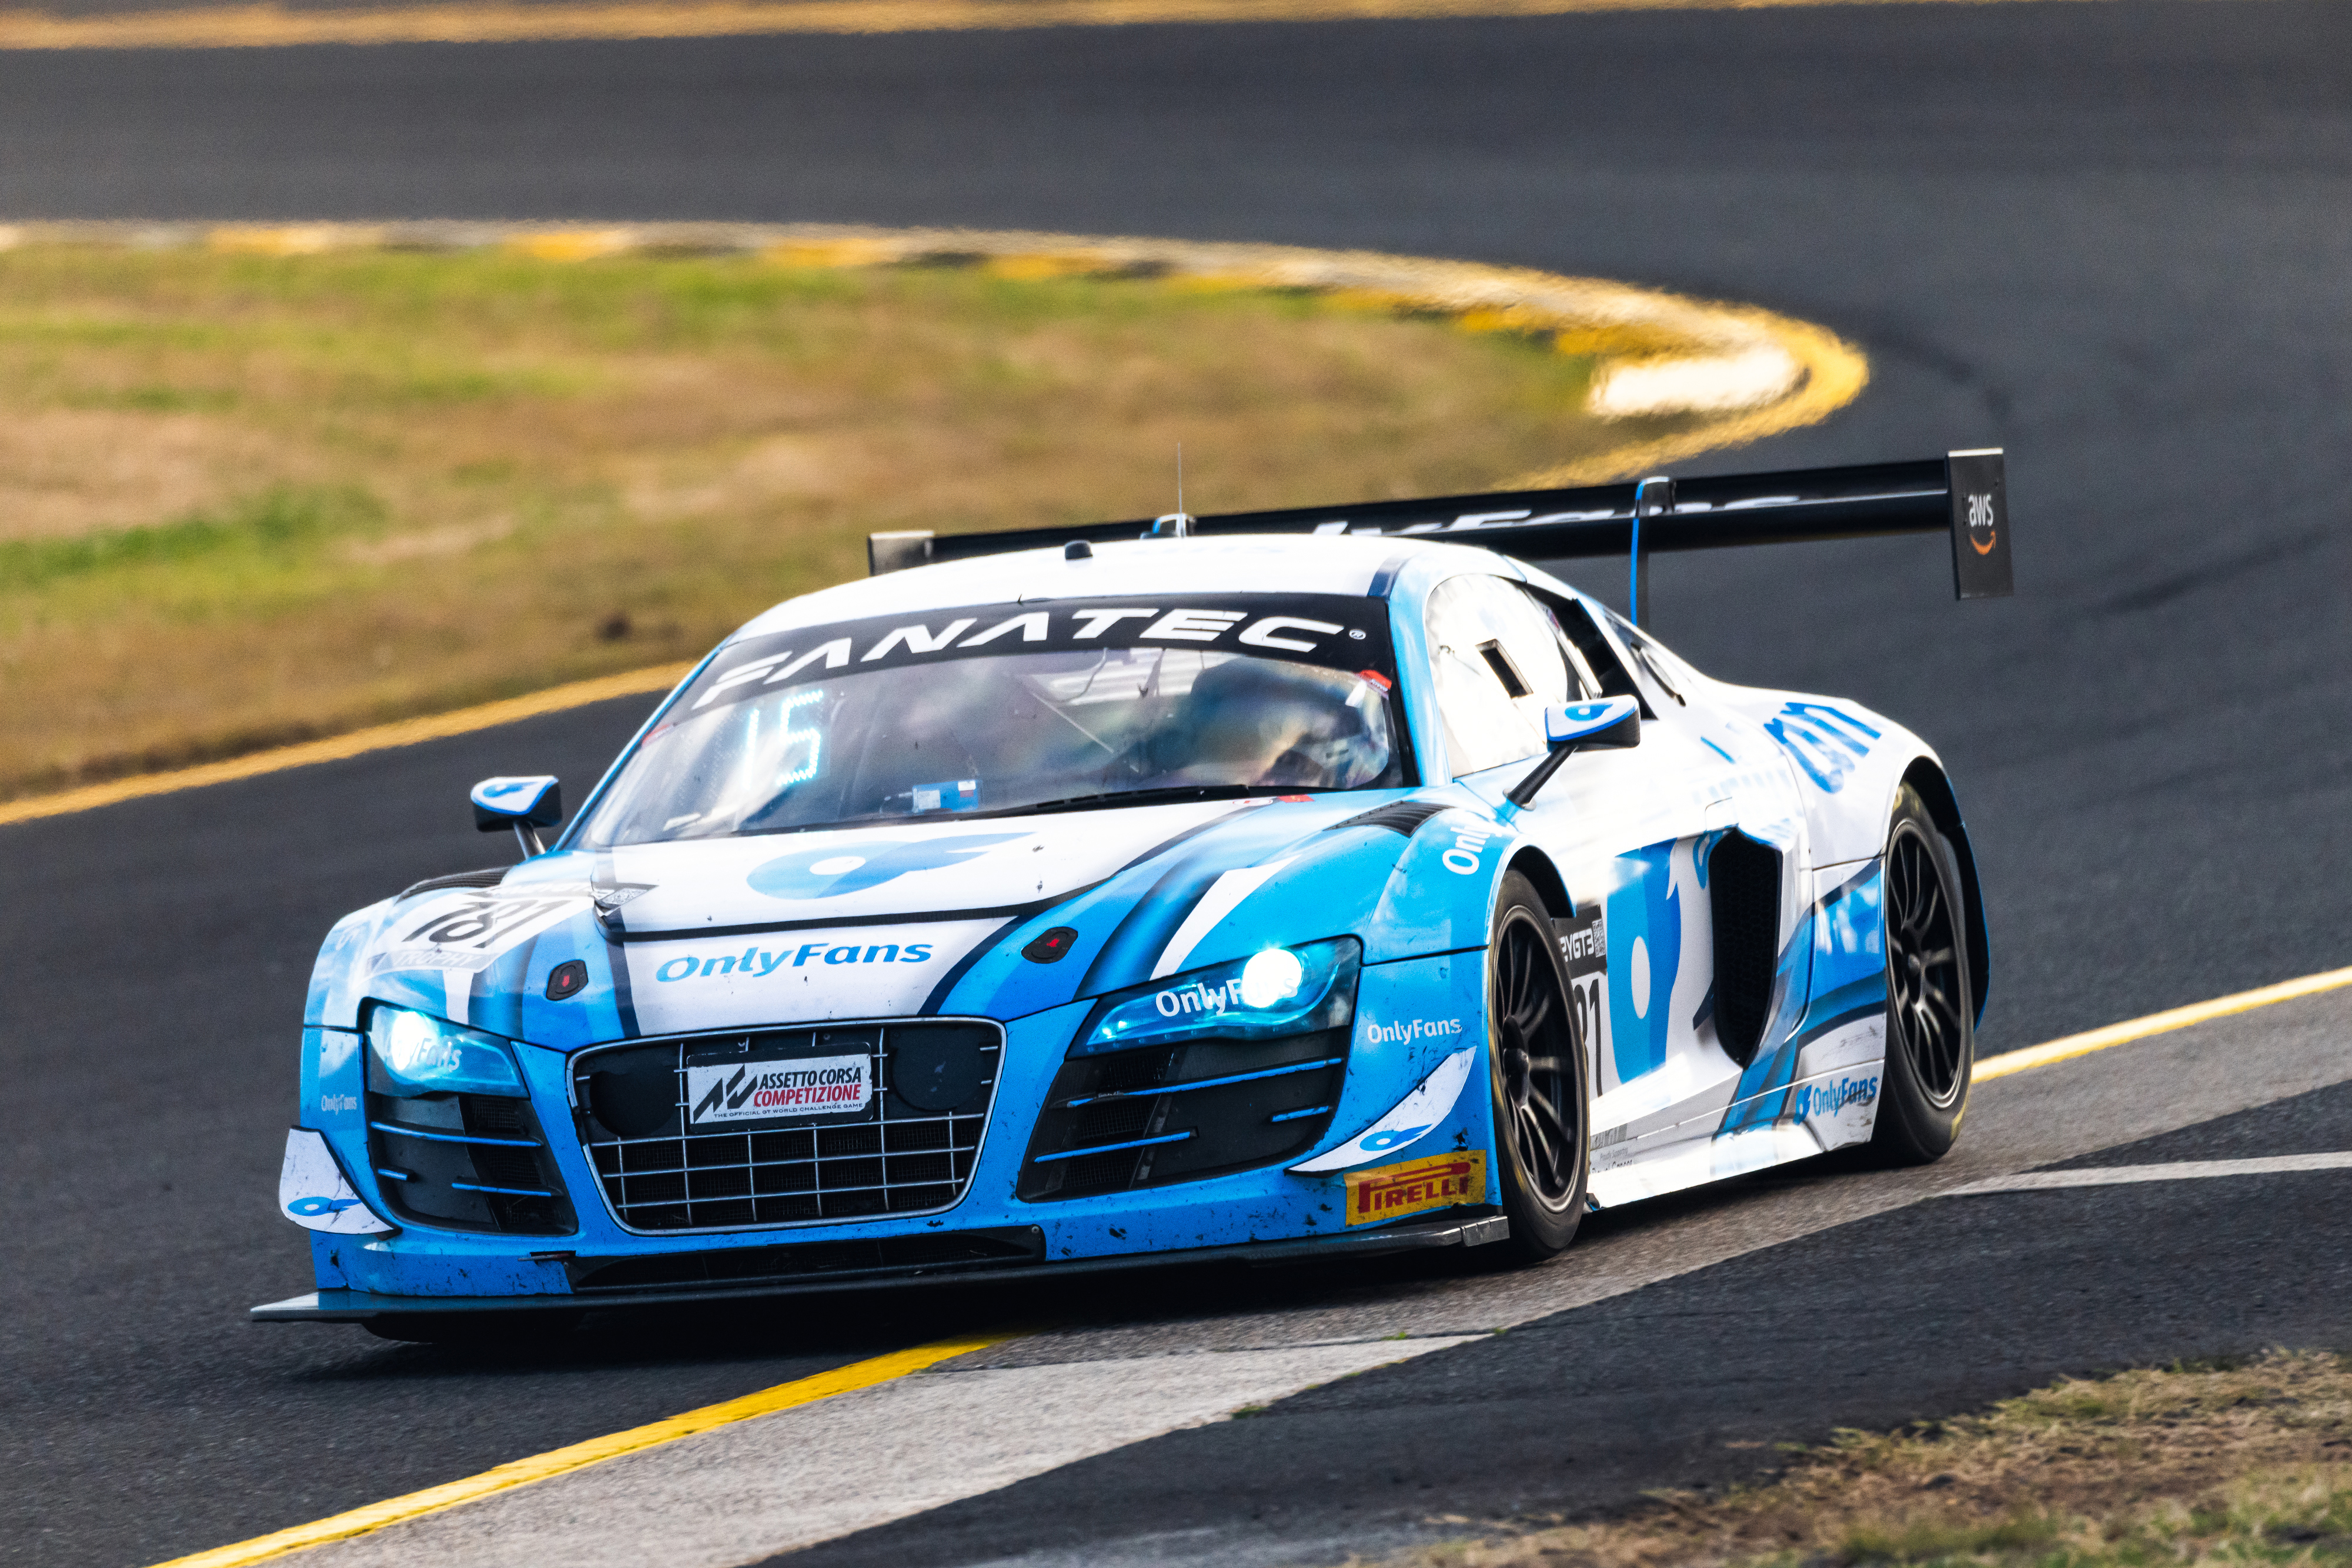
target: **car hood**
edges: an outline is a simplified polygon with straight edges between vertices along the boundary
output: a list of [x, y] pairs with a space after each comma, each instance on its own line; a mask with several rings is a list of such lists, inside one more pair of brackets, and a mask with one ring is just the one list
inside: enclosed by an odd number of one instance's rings
[[[630, 1036], [949, 1012], [1013, 1018], [1279, 944], [1355, 934], [1369, 962], [1483, 942], [1484, 878], [1467, 881], [1444, 818], [1461, 815], [1482, 846], [1495, 837], [1493, 821], [1465, 791], [1442, 789], [1191, 803], [871, 827], [544, 854], [487, 885], [429, 886], [352, 916], [331, 937], [313, 981], [310, 1023], [352, 1028], [369, 998], [412, 1006], [558, 1050]], [[1022, 956], [1039, 935], [1059, 929], [1050, 959]]]
[[697, 934], [717, 927], [835, 925], [891, 917], [945, 919], [962, 912], [985, 915], [1065, 898], [1169, 842], [1235, 812], [1235, 801], [1216, 801], [958, 821], [949, 821], [625, 847], [595, 857], [597, 880], [639, 890], [619, 912], [625, 930]]

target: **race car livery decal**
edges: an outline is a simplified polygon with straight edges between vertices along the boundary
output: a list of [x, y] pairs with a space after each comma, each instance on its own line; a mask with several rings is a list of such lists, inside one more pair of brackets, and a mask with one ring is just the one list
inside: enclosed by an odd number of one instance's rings
[[1347, 1196], [1346, 1224], [1352, 1226], [1392, 1219], [1424, 1211], [1481, 1202], [1486, 1195], [1486, 1151], [1464, 1150], [1445, 1155], [1364, 1171], [1350, 1171], [1344, 1177]]
[[630, 943], [625, 950], [638, 1033], [656, 1034], [838, 1019], [917, 1015], [952, 965], [1004, 924], [982, 919], [793, 932], [790, 941], [748, 942], [740, 938]]
[[[1408, 1146], [1427, 1135], [1452, 1112], [1481, 1054], [1475, 1050], [1463, 1050], [1449, 1056], [1391, 1111], [1363, 1133], [1323, 1155], [1289, 1167], [1297, 1174], [1315, 1174], [1347, 1168]], [[1460, 1019], [1448, 1019], [1433, 1032], [1450, 1038], [1462, 1033]], [[1366, 1031], [1377, 1041], [1380, 1025], [1372, 1023]]]
[[1608, 1025], [1607, 960], [1608, 946], [1604, 906], [1594, 905], [1554, 925], [1568, 975], [1568, 999], [1571, 1030], [1585, 1057], [1589, 1092], [1596, 1095], [1602, 1091], [1603, 1059], [1611, 1051]]
[[661, 883], [622, 910], [613, 924], [631, 942], [713, 930], [780, 941], [785, 933], [862, 922], [1027, 911], [1069, 897], [1168, 843], [1245, 808], [1243, 802], [1218, 800], [1058, 815], [1001, 829], [950, 820], [623, 846], [604, 854], [623, 879]]
[[598, 887], [586, 883], [547, 882], [501, 885], [485, 889], [446, 890], [402, 911], [391, 945], [372, 956], [369, 969], [430, 969], [467, 972], [483, 970], [524, 941], [572, 916], [593, 910], [614, 911], [649, 889], [646, 884]]
[[1784, 706], [1778, 716], [1765, 722], [1763, 728], [1784, 747], [1814, 785], [1826, 793], [1836, 793], [1883, 732], [1836, 706], [1820, 702], [1792, 701]]
[[1850, 1106], [1874, 1104], [1880, 1082], [1875, 1075], [1865, 1078], [1838, 1077], [1799, 1085], [1790, 1095], [1791, 1115], [1798, 1121], [1830, 1120]]
[[1027, 832], [956, 834], [905, 841], [884, 838], [865, 839], [851, 848], [831, 845], [800, 852], [766, 862], [753, 869], [746, 879], [753, 889], [771, 897], [787, 900], [819, 900], [838, 897], [877, 887], [909, 873], [953, 866], [994, 846], [1034, 836]]
[[933, 956], [932, 943], [863, 943], [856, 939], [839, 944], [822, 938], [794, 946], [789, 943], [773, 950], [749, 944], [740, 953], [709, 956], [690, 954], [667, 959], [654, 970], [653, 978], [659, 985], [741, 973], [764, 978], [788, 965], [798, 967], [819, 962], [828, 965], [929, 962]]
[[1797, 1083], [1837, 1066], [1875, 1061], [1882, 1051], [1885, 991], [1883, 941], [1877, 925], [1878, 865], [1874, 861], [1847, 875], [1814, 904], [1782, 954], [1783, 1005], [1764, 1036], [1764, 1047], [1746, 1069], [1720, 1131], [1725, 1136], [1780, 1122], [1805, 1122], [1809, 1113], [1797, 1106]]
[[298, 1128], [289, 1130], [281, 1167], [278, 1201], [282, 1216], [312, 1231], [351, 1235], [383, 1235], [399, 1228], [375, 1215], [352, 1187], [324, 1139], [317, 1131]]
[[679, 719], [761, 695], [776, 685], [822, 679], [831, 672], [889, 668], [1007, 653], [1057, 653], [1155, 648], [1213, 650], [1377, 674], [1391, 685], [1396, 678], [1385, 603], [1352, 594], [1237, 594], [1068, 599], [1017, 610], [1007, 606], [940, 612], [919, 620], [892, 614], [751, 637], [726, 650], [685, 692], [672, 710]]
[[1685, 902], [1676, 882], [1677, 862], [1691, 859], [1684, 844], [1670, 841], [1620, 857], [1634, 874], [1607, 896], [1605, 919], [1620, 957], [1606, 975], [1611, 1054], [1609, 1085], [1630, 1082], [1662, 1066], [1666, 1061], [1670, 1030], [1676, 1012], [1672, 998], [1681, 968]]

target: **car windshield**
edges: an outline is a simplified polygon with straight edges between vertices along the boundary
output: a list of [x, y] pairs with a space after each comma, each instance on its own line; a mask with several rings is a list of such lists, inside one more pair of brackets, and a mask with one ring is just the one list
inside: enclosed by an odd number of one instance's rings
[[1213, 601], [1108, 600], [938, 612], [920, 624], [887, 618], [776, 634], [730, 647], [667, 711], [585, 816], [574, 841], [584, 848], [782, 831], [911, 817], [1066, 809], [1271, 791], [1301, 792], [1381, 788], [1410, 782], [1382, 601], [1333, 595], [1230, 595]]

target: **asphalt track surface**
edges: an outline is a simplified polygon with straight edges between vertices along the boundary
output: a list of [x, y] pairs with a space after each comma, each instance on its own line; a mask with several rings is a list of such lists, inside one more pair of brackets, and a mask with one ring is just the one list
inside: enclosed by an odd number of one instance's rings
[[[1989, 443], [2010, 447], [2021, 598], [1955, 607], [1934, 545], [1919, 539], [1666, 560], [1654, 578], [1664, 638], [1725, 676], [1854, 695], [1921, 728], [1950, 764], [1984, 865], [1996, 947], [1988, 1051], [2343, 964], [2352, 431], [2352, 11], [2265, 4], [2032, 5], [661, 44], [0, 56], [0, 214], [24, 216], [725, 218], [950, 224], [1357, 246], [1538, 266], [1756, 302], [1831, 325], [1871, 353], [1873, 386], [1830, 423], [1708, 466], [1872, 460]], [[464, 829], [463, 787], [488, 772], [549, 769], [584, 785], [643, 708], [621, 703], [436, 745], [0, 831], [0, 1051], [9, 1077], [0, 1556], [79, 1564], [142, 1562], [235, 1540], [841, 1364], [1028, 1303], [870, 1301], [770, 1321], [688, 1317], [506, 1359], [382, 1346], [352, 1332], [251, 1329], [242, 1308], [307, 1286], [302, 1247], [268, 1209], [308, 956], [332, 917], [418, 877], [499, 858]], [[1720, 1433], [1786, 1437], [1968, 1406], [2062, 1371], [2284, 1342], [2343, 1345], [2341, 1182], [2312, 1175], [1955, 1200], [1866, 1217], [1286, 1403], [1284, 1418], [1179, 1432], [824, 1548], [810, 1561], [964, 1562], [1048, 1550], [1107, 1560], [1108, 1533], [1239, 1562], [1235, 1498], [1248, 1496], [1271, 1562], [1421, 1504], [1475, 1514], [1596, 1506], [1755, 1462]], [[2352, 1145], [2342, 1099], [2322, 1095], [2170, 1137]], [[1632, 1219], [1663, 1247], [1776, 1199], [1747, 1188]], [[1193, 1281], [1151, 1288], [1209, 1319], [1247, 1284]], [[2114, 1082], [2116, 1124], [2177, 1087], [2158, 1073]], [[1413, 1435], [1419, 1469], [1335, 1461]], [[1150, 1317], [1134, 1294], [1107, 1289], [1085, 1313]], [[1429, 1282], [1385, 1275], [1344, 1289], [1408, 1296]], [[1566, 1448], [1531, 1433], [1629, 1433]]]

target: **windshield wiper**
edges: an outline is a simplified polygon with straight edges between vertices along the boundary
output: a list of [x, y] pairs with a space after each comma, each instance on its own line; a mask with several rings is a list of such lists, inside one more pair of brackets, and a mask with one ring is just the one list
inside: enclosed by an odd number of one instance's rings
[[1175, 786], [1074, 796], [1002, 809], [1008, 814], [1054, 811], [1177, 801], [1232, 799], [1253, 795], [1271, 795], [1278, 791], [1279, 786], [1231, 784], [1222, 785]]

